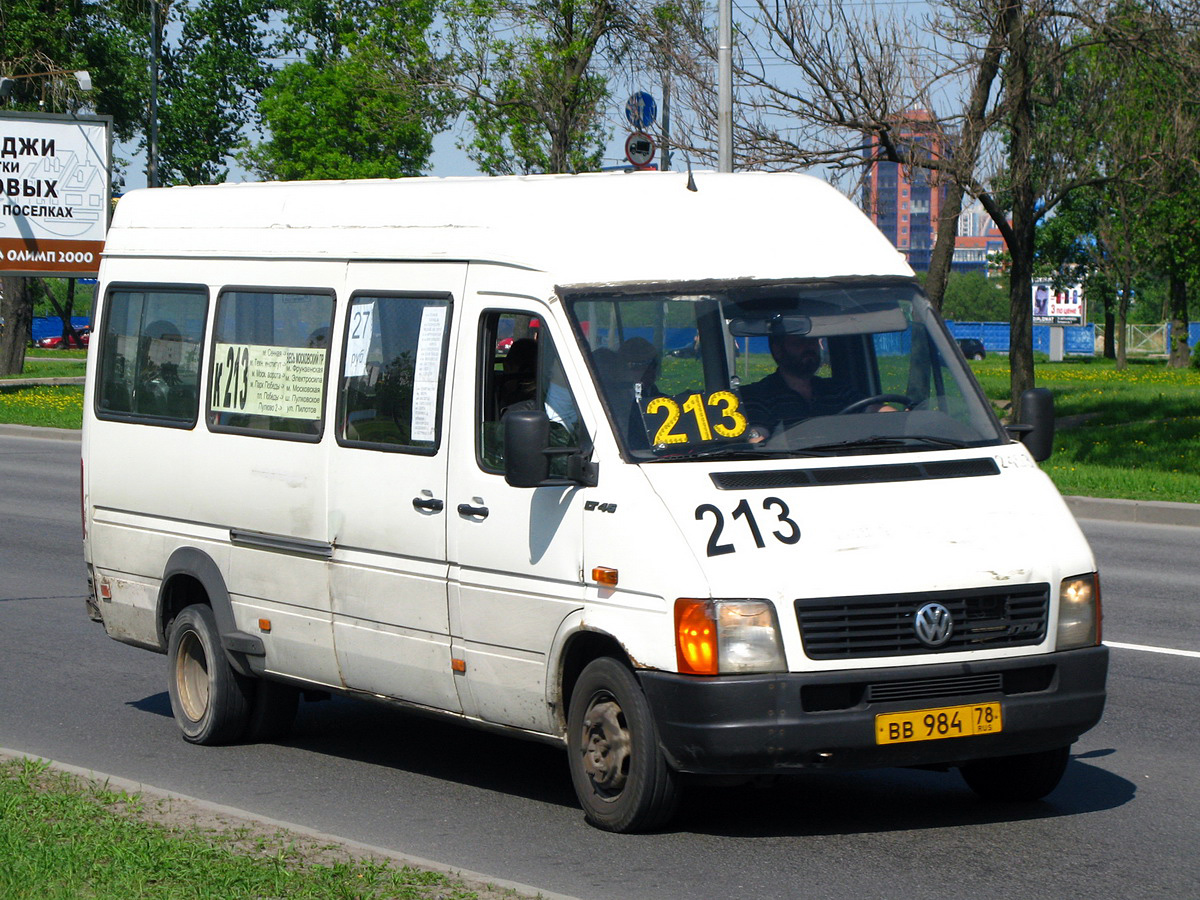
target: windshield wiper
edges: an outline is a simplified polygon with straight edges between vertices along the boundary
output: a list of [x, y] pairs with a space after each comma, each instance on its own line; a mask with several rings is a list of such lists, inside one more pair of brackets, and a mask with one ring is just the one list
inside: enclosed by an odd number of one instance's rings
[[948, 449], [959, 449], [971, 446], [966, 442], [954, 439], [921, 435], [919, 436], [893, 436], [889, 437], [877, 436], [818, 445], [804, 448], [804, 451], [823, 451], [835, 453], [848, 450], [865, 450], [877, 452], [894, 452], [920, 446]]
[[773, 449], [752, 450], [743, 445], [735, 447], [727, 445], [704, 445], [681, 450], [654, 457], [655, 461], [669, 460], [673, 461], [720, 457], [724, 459], [734, 460], [777, 459], [809, 455], [827, 455], [823, 453], [810, 453], [806, 450], [800, 451]]

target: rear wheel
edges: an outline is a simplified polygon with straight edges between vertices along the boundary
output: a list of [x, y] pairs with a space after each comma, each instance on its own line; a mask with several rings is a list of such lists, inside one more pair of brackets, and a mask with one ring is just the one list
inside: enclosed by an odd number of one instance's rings
[[617, 660], [605, 657], [593, 661], [583, 670], [573, 690], [568, 719], [568, 748], [570, 769], [575, 790], [589, 822], [602, 829], [617, 832], [633, 832], [651, 829], [665, 823], [675, 811], [678, 795], [675, 773], [669, 768], [659, 746], [657, 732], [647, 700], [632, 672]]
[[233, 670], [226, 659], [212, 611], [207, 605], [192, 605], [182, 610], [172, 625], [168, 647], [169, 677], [169, 693], [172, 710], [185, 739], [192, 743], [207, 745], [230, 743], [239, 739], [244, 733], [249, 720], [253, 682]]
[[1035, 753], [980, 760], [962, 765], [959, 770], [967, 785], [977, 794], [986, 800], [1009, 802], [1026, 802], [1042, 799], [1057, 787], [1065, 771], [1069, 758], [1069, 746]]

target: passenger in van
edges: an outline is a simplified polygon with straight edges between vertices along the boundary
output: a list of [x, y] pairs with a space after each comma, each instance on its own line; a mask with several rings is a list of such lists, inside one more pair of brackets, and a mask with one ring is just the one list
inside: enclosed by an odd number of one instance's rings
[[633, 337], [624, 341], [618, 351], [617, 376], [639, 403], [656, 396], [663, 396], [663, 392], [656, 384], [659, 368], [659, 358], [654, 346], [643, 337]]
[[307, 341], [308, 348], [318, 348], [322, 349], [327, 348], [329, 340], [329, 326], [320, 326], [312, 331]]
[[537, 359], [537, 342], [532, 338], [520, 338], [513, 342], [502, 363], [503, 375], [499, 383], [497, 407], [502, 413], [515, 404], [530, 400], [536, 393]]
[[[821, 365], [821, 343], [819, 338], [802, 335], [783, 335], [769, 337], [769, 350], [777, 365], [777, 370], [759, 381], [740, 388], [741, 408], [749, 424], [749, 441], [757, 443], [771, 436], [778, 427], [787, 428], [811, 417], [836, 414], [863, 397], [837, 386], [834, 381], [815, 375]], [[892, 411], [890, 407], [875, 407], [870, 411]]]
[[659, 369], [659, 356], [653, 344], [641, 336], [625, 339], [617, 351], [598, 349], [593, 354], [596, 371], [602, 382], [616, 422], [632, 449], [646, 449], [650, 444], [643, 412], [646, 403], [653, 398], [664, 396], [664, 392], [657, 384]]

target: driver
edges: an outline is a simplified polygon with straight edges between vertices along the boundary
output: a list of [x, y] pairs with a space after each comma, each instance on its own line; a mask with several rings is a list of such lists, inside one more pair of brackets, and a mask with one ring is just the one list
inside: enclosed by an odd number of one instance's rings
[[836, 414], [863, 397], [835, 385], [832, 380], [815, 375], [821, 365], [821, 344], [819, 338], [795, 334], [770, 336], [769, 347], [778, 369], [760, 381], [740, 387], [741, 407], [749, 425], [748, 440], [755, 443], [770, 437], [780, 425], [786, 428], [811, 417]]

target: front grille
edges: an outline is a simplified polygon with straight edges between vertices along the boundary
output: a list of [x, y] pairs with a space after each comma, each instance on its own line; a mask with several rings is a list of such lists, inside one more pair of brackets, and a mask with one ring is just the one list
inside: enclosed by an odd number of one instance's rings
[[[1039, 644], [1045, 637], [1049, 603], [1049, 584], [1043, 584], [950, 591], [796, 600], [795, 605], [806, 655], [813, 660], [890, 657]], [[933, 649], [918, 640], [914, 626], [915, 612], [933, 601], [949, 609], [953, 623], [950, 639], [945, 645]]]
[[802, 706], [805, 712], [826, 712], [850, 709], [873, 703], [934, 702], [942, 699], [969, 700], [973, 697], [1002, 694], [1008, 696], [1044, 691], [1050, 687], [1054, 679], [1056, 668], [1052, 665], [997, 670], [993, 672], [891, 681], [830, 682], [804, 685], [801, 690]]
[[867, 687], [867, 702], [892, 702], [902, 700], [919, 700], [984, 693], [997, 693], [1003, 691], [1003, 674], [999, 672], [985, 674], [933, 679], [872, 684]]

